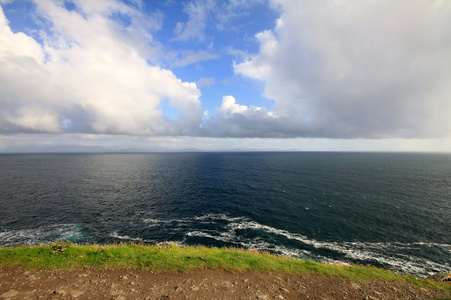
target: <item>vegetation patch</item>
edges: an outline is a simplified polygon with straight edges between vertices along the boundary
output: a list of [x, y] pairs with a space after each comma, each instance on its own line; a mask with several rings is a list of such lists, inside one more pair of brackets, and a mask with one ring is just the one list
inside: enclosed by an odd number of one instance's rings
[[273, 255], [267, 252], [227, 248], [212, 248], [201, 246], [181, 246], [174, 244], [159, 244], [153, 245], [131, 244], [81, 245], [58, 241], [48, 245], [28, 246], [0, 247], [0, 266], [5, 267], [19, 266], [29, 270], [44, 269], [110, 268], [118, 269], [127, 268], [144, 269], [159, 272], [165, 271], [182, 272], [195, 268], [221, 269], [235, 272], [250, 271], [269, 272], [291, 274], [320, 274], [328, 276], [338, 276], [359, 282], [374, 281], [378, 280], [391, 282], [406, 281], [418, 286], [428, 288], [433, 287], [451, 291], [450, 285], [417, 278], [411, 275], [402, 275], [386, 270], [370, 266], [345, 265], [320, 263], [314, 261]]

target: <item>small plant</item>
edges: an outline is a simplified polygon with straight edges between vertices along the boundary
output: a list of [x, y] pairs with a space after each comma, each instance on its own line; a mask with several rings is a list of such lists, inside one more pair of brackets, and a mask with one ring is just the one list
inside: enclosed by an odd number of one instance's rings
[[104, 254], [105, 252], [105, 250], [103, 246], [99, 245], [95, 245], [94, 248], [94, 252], [92, 253], [97, 254]]
[[48, 246], [52, 253], [52, 254], [57, 256], [64, 253], [67, 249], [72, 243], [69, 241], [57, 241], [53, 242]]

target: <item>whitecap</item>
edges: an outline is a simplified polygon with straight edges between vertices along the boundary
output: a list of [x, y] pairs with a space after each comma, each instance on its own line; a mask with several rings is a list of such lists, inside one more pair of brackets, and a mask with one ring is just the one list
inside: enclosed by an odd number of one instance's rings
[[133, 238], [126, 235], [120, 235], [115, 231], [111, 233], [108, 235], [112, 238], [123, 240], [132, 241], [144, 242], [142, 238]]
[[[451, 249], [451, 245], [447, 244], [429, 243], [417, 242], [413, 243], [367, 242], [342, 242], [320, 241], [309, 238], [303, 235], [276, 228], [242, 217], [229, 217], [223, 214], [210, 214], [192, 218], [203, 223], [216, 223], [219, 221], [227, 221], [227, 224], [222, 228], [224, 232], [206, 229], [191, 231], [185, 235], [190, 237], [194, 236], [214, 239], [225, 243], [236, 244], [246, 248], [271, 251], [279, 254], [293, 256], [304, 257], [313, 257], [318, 260], [330, 262], [338, 262], [336, 260], [326, 257], [318, 255], [306, 250], [289, 248], [285, 246], [272, 243], [259, 236], [252, 238], [246, 238], [236, 233], [239, 230], [261, 231], [272, 235], [281, 237], [308, 245], [316, 249], [323, 249], [339, 253], [341, 253], [347, 260], [356, 262], [369, 263], [373, 262], [384, 266], [394, 271], [405, 273], [411, 273], [420, 276], [427, 276], [435, 272], [445, 269], [451, 269], [450, 263], [439, 263], [424, 258], [403, 254], [403, 250], [408, 250], [412, 247], [420, 246], [437, 247], [447, 250]], [[387, 255], [386, 253], [397, 249], [400, 251], [396, 256]]]
[[0, 245], [5, 246], [24, 244], [29, 245], [44, 243], [49, 243], [58, 240], [77, 242], [82, 241], [84, 237], [82, 231], [82, 226], [75, 224], [55, 224], [53, 225], [41, 226], [37, 228], [23, 229], [3, 229], [0, 233]]

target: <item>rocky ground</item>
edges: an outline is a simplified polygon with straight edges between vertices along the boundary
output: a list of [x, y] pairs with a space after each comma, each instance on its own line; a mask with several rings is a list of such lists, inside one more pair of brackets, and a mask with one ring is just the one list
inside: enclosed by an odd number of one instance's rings
[[254, 272], [237, 273], [220, 270], [194, 270], [184, 273], [154, 273], [150, 271], [128, 270], [83, 269], [69, 271], [53, 270], [27, 271], [20, 268], [0, 268], [0, 299], [113, 299], [117, 300], [132, 299], [418, 299], [451, 298], [451, 294], [443, 291], [429, 290], [413, 286], [407, 283], [389, 283], [383, 282], [355, 283], [342, 278], [317, 275], [305, 275], [301, 276], [291, 275], [270, 274]]

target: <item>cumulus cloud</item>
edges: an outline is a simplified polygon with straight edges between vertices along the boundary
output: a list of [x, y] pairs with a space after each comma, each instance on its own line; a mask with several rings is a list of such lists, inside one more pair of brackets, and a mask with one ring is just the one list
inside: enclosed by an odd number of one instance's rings
[[237, 104], [235, 97], [229, 95], [223, 97], [221, 106], [218, 112], [220, 116], [229, 116], [235, 114], [239, 114], [249, 116], [262, 115], [271, 117], [273, 116], [271, 112], [267, 112], [265, 108], [260, 107], [251, 105], [249, 108], [249, 106]]
[[[0, 6], [0, 128], [1, 132], [86, 132], [120, 134], [184, 135], [196, 132], [203, 115], [199, 100], [200, 91], [194, 83], [183, 82], [170, 71], [158, 66], [158, 44], [153, 40], [152, 31], [158, 30], [158, 20], [151, 20], [136, 9], [119, 1], [74, 1], [77, 9], [68, 11], [60, 1], [41, 0], [36, 2], [36, 13], [51, 25], [50, 30], [43, 29], [39, 34], [44, 43], [38, 43], [33, 37], [21, 32], [13, 33]], [[163, 100], [183, 112], [175, 122], [164, 116], [158, 106]], [[129, 19], [129, 24], [124, 25], [114, 19], [119, 15], [122, 20]]]
[[[407, 0], [391, 1], [301, 1], [282, 0], [273, 2], [280, 6], [283, 12], [274, 29], [255, 34], [261, 50], [249, 59], [235, 65], [235, 71], [245, 76], [263, 81], [265, 85], [264, 96], [275, 101], [272, 112], [284, 120], [284, 126], [280, 134], [291, 133], [299, 136], [343, 138], [418, 137], [438, 137], [449, 136], [451, 132], [451, 55], [451, 3], [444, 1], [411, 1]], [[273, 125], [273, 120], [268, 118], [268, 127]]]
[[[171, 71], [161, 67], [159, 62], [171, 56], [172, 67], [180, 67], [218, 57], [209, 51], [184, 51], [172, 56], [154, 39], [154, 33], [160, 29], [163, 17], [158, 13], [148, 16], [139, 11], [142, 1], [134, 1], [132, 6], [116, 0], [101, 1], [73, 0], [75, 9], [67, 10], [62, 1], [42, 0], [35, 2], [35, 14], [46, 24], [36, 33], [13, 32], [0, 6], [0, 133], [22, 132], [73, 133], [230, 137], [408, 138], [447, 137], [451, 132], [451, 24], [451, 3], [444, 1], [356, 1], [272, 0], [270, 5], [281, 12], [276, 27], [255, 34], [260, 50], [255, 54], [229, 47], [228, 53], [241, 59], [232, 66], [238, 75], [264, 82], [264, 96], [275, 102], [270, 108], [242, 104], [233, 97], [233, 91], [228, 92], [213, 115], [204, 114], [200, 100], [201, 92], [195, 83], [182, 82]], [[175, 41], [205, 41], [208, 23], [214, 16], [216, 29], [235, 20], [240, 13], [240, 8], [258, 4], [260, 0], [251, 2], [235, 0], [219, 4], [209, 0], [197, 0], [186, 4], [187, 22], [177, 24]], [[161, 103], [167, 103], [181, 112], [176, 121], [164, 116], [160, 108]], [[197, 85], [206, 86], [214, 83], [214, 78], [200, 78]]]
[[265, 108], [252, 105], [249, 106], [238, 104], [233, 96], [227, 95], [222, 98], [222, 102], [220, 108], [217, 109], [216, 116], [205, 119], [200, 133], [206, 136], [229, 137], [268, 137], [287, 136], [287, 133], [281, 133], [280, 126], [283, 122], [283, 120], [275, 116]]

